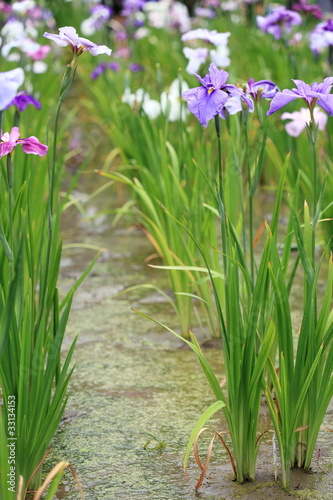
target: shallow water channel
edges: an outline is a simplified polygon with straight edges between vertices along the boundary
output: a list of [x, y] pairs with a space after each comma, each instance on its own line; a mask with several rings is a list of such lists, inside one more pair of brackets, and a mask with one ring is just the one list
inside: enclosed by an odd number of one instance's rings
[[[155, 324], [136, 315], [131, 306], [177, 329], [176, 320], [170, 307], [157, 293], [147, 289], [119, 295], [126, 287], [142, 283], [155, 283], [166, 290], [167, 284], [165, 276], [159, 271], [149, 268], [145, 262], [146, 257], [153, 251], [145, 236], [137, 229], [131, 231], [117, 227], [111, 227], [111, 219], [103, 216], [91, 221], [85, 220], [72, 209], [64, 217], [64, 244], [93, 244], [105, 249], [94, 269], [76, 293], [64, 347], [64, 352], [68, 349], [72, 339], [78, 334], [78, 343], [74, 355], [76, 367], [70, 383], [68, 403], [60, 429], [55, 437], [45, 470], [61, 460], [69, 461], [77, 473], [87, 500], [186, 500], [200, 498], [207, 500], [312, 498], [333, 499], [333, 465], [332, 434], [322, 430], [312, 473], [292, 472], [292, 489], [285, 493], [275, 481], [271, 437], [269, 432], [259, 451], [256, 483], [240, 485], [233, 482], [231, 469], [225, 452], [216, 443], [207, 477], [199, 492], [194, 491], [199, 470], [191, 456], [186, 478], [181, 467], [187, 441], [196, 420], [214, 400], [195, 355], [178, 340]], [[65, 249], [62, 267], [60, 288], [63, 293], [68, 290], [94, 255], [94, 251], [77, 247]], [[57, 498], [71, 500], [82, 498], [72, 477], [67, 471]], [[205, 354], [223, 380], [223, 369], [221, 351], [218, 345], [205, 347]], [[261, 431], [271, 428], [263, 402]], [[211, 425], [218, 430], [225, 430], [222, 418], [216, 418]], [[203, 459], [212, 434], [202, 440], [201, 450]], [[333, 428], [333, 411], [331, 407], [324, 423]], [[91, 212], [99, 209], [91, 204], [88, 208]]]

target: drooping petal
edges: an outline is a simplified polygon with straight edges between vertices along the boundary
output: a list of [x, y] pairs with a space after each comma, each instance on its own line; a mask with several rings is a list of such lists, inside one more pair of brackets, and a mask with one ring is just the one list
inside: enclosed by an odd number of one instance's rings
[[182, 96], [187, 100], [189, 110], [197, 117], [201, 124], [206, 127], [209, 121], [217, 114], [221, 111], [228, 99], [228, 94], [220, 90], [214, 90], [210, 93], [207, 92], [206, 88], [202, 87], [198, 87], [193, 89], [183, 92]]
[[11, 106], [16, 106], [18, 110], [20, 113], [24, 111], [28, 105], [31, 105], [35, 107], [39, 110], [41, 109], [41, 103], [30, 95], [24, 91], [19, 93], [15, 96], [15, 97], [8, 105], [5, 109], [6, 109]]
[[250, 98], [246, 96], [244, 92], [241, 92], [240, 96], [243, 101], [244, 102], [246, 103], [248, 107], [250, 112], [253, 112], [254, 108], [254, 106], [253, 102]]
[[275, 96], [273, 98], [270, 104], [270, 107], [267, 113], [267, 117], [268, 116], [279, 110], [290, 102], [296, 99], [302, 97], [287, 89], [286, 89], [281, 92], [277, 92]]
[[75, 29], [69, 25], [65, 27], [59, 28], [59, 35], [52, 34], [48, 33], [44, 33], [44, 37], [48, 38], [56, 42], [58, 46], [63, 47], [67, 45], [71, 45], [73, 51], [77, 52], [81, 49], [80, 53], [85, 50], [89, 51], [94, 56], [101, 54], [111, 55], [111, 49], [110, 49], [104, 45], [99, 46], [93, 42], [83, 37], [79, 37]]
[[41, 156], [45, 156], [46, 155], [48, 150], [48, 146], [45, 145], [40, 143], [39, 142], [37, 138], [33, 136], [30, 137], [25, 139], [22, 139], [18, 141], [18, 142], [22, 144], [22, 148], [24, 152], [28, 154], [32, 154]]
[[330, 116], [333, 116], [333, 94], [323, 94], [316, 102], [316, 104], [326, 111]]
[[4, 156], [11, 153], [16, 145], [16, 143], [7, 142], [7, 141], [5, 142], [0, 142], [0, 159], [3, 155]]
[[112, 50], [106, 46], [104, 45], [95, 45], [92, 47], [87, 49], [91, 55], [96, 56], [101, 54], [105, 54], [109, 56], [111, 55]]

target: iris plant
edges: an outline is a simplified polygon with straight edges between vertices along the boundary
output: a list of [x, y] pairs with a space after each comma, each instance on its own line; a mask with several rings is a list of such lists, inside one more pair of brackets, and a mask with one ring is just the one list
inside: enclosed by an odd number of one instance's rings
[[81, 55], [84, 51], [88, 51], [91, 55], [95, 56], [103, 54], [111, 55], [111, 49], [103, 45], [98, 45], [85, 38], [79, 37], [74, 27], [65, 26], [67, 27], [59, 28], [59, 35], [45, 32], [43, 36], [55, 42], [59, 47], [71, 46], [73, 53], [77, 55], [77, 56]]
[[187, 102], [189, 110], [197, 117], [201, 124], [206, 127], [209, 121], [217, 115], [221, 113], [227, 102], [229, 97], [238, 96], [246, 103], [251, 111], [253, 108], [253, 103], [241, 90], [234, 85], [226, 83], [229, 75], [225, 70], [219, 70], [213, 62], [209, 68], [209, 73], [203, 78], [194, 73], [202, 86], [187, 90], [182, 93], [182, 96]]
[[322, 83], [315, 82], [311, 85], [306, 84], [303, 80], [293, 80], [296, 86], [293, 90], [286, 89], [276, 94], [272, 100], [267, 115], [271, 115], [295, 99], [302, 99], [306, 104], [310, 113], [310, 121], [308, 127], [308, 133], [312, 148], [312, 159], [313, 165], [312, 169], [313, 195], [313, 210], [312, 212], [313, 220], [312, 231], [313, 229], [312, 240], [312, 263], [314, 268], [315, 229], [316, 228], [317, 214], [318, 190], [318, 176], [317, 161], [316, 144], [318, 132], [318, 126], [314, 112], [315, 105], [319, 106], [331, 116], [333, 116], [333, 95], [330, 93], [333, 85], [333, 77], [326, 77]]

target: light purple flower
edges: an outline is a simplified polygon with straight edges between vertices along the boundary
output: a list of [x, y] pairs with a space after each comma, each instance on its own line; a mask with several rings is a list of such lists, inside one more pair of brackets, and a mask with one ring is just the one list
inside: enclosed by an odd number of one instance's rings
[[123, 0], [122, 4], [122, 8], [121, 15], [125, 17], [128, 17], [142, 10], [142, 9], [145, 4], [145, 0]]
[[0, 111], [4, 110], [8, 104], [12, 101], [16, 94], [18, 89], [22, 84], [24, 80], [24, 73], [21, 68], [17, 68], [10, 71], [0, 72], [0, 86], [1, 90], [0, 95]]
[[79, 55], [86, 51], [90, 52], [91, 55], [95, 56], [103, 54], [111, 55], [111, 49], [103, 45], [98, 45], [85, 38], [79, 37], [74, 27], [64, 27], [59, 29], [59, 35], [45, 32], [43, 36], [55, 42], [58, 46], [63, 47], [70, 45], [74, 54]]
[[128, 69], [133, 73], [145, 72], [145, 67], [142, 65], [138, 63], [132, 63], [128, 65]]
[[314, 54], [317, 55], [324, 49], [328, 47], [333, 45], [333, 22], [332, 18], [318, 24], [314, 30], [310, 34], [310, 47]]
[[89, 36], [93, 35], [96, 31], [101, 30], [111, 17], [113, 13], [112, 9], [109, 7], [104, 5], [98, 4], [90, 9], [91, 16], [83, 21], [81, 24], [81, 31], [85, 36]]
[[261, 101], [261, 98], [273, 98], [278, 91], [278, 89], [275, 83], [271, 81], [267, 80], [260, 80], [256, 82], [252, 77], [248, 80], [246, 93], [252, 97], [255, 102]]
[[19, 112], [23, 112], [26, 108], [28, 105], [32, 105], [37, 108], [36, 109], [40, 110], [41, 108], [41, 103], [32, 96], [28, 94], [24, 91], [22, 91], [17, 94], [11, 102], [7, 105], [5, 109], [6, 109], [12, 106], [16, 106]]
[[253, 104], [249, 98], [247, 98], [243, 92], [235, 86], [226, 83], [229, 75], [229, 73], [223, 70], [219, 70], [213, 62], [209, 68], [209, 73], [203, 78], [196, 74], [195, 75], [202, 85], [201, 87], [197, 87], [183, 92], [182, 97], [187, 100], [189, 110], [197, 117], [201, 124], [206, 127], [209, 120], [222, 111], [228, 101], [229, 97], [238, 96], [248, 105], [250, 109], [253, 109]]
[[90, 76], [92, 80], [96, 80], [99, 76], [107, 70], [109, 69], [115, 72], [119, 72], [119, 63], [115, 62], [112, 62], [108, 63], [105, 62], [98, 64], [95, 68], [91, 73]]
[[24, 152], [28, 154], [32, 154], [42, 156], [46, 155], [48, 150], [48, 146], [41, 144], [36, 137], [32, 136], [24, 139], [20, 139], [20, 133], [18, 127], [13, 127], [10, 133], [6, 132], [5, 134], [0, 135], [0, 158], [6, 155], [11, 154], [14, 149], [17, 145], [21, 144]]
[[[281, 120], [292, 120], [286, 124], [285, 123], [285, 128], [288, 134], [293, 137], [298, 137], [305, 128], [310, 124], [311, 118], [310, 110], [307, 108], [301, 108], [300, 110], [295, 112], [291, 113], [286, 112], [281, 115]], [[318, 128], [320, 131], [324, 130], [328, 119], [327, 114], [323, 112], [319, 107], [315, 107], [313, 111], [313, 115], [314, 121], [318, 124]]]
[[276, 40], [282, 38], [284, 32], [288, 34], [290, 33], [294, 25], [299, 25], [302, 23], [302, 19], [300, 15], [296, 12], [289, 10], [284, 6], [280, 6], [272, 12], [272, 13], [265, 17], [261, 16], [257, 16], [257, 22], [258, 26], [263, 32], [272, 34]]
[[281, 92], [277, 92], [271, 102], [267, 115], [268, 116], [277, 111], [293, 100], [301, 98], [305, 102], [310, 110], [312, 110], [316, 104], [326, 111], [331, 116], [333, 116], [333, 94], [330, 94], [333, 84], [333, 77], [328, 77], [321, 83], [314, 82], [311, 86], [300, 80], [292, 80], [297, 87], [291, 90], [285, 89]]
[[212, 10], [208, 8], [202, 7], [196, 7], [195, 10], [195, 16], [199, 17], [208, 18], [212, 18], [216, 17], [216, 13]]

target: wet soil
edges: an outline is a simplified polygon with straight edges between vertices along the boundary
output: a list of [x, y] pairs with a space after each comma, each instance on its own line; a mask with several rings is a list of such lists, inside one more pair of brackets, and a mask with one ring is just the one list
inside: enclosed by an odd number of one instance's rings
[[[275, 483], [271, 437], [268, 432], [259, 451], [256, 482], [240, 485], [232, 481], [232, 473], [226, 453], [216, 443], [207, 477], [198, 492], [194, 488], [200, 472], [192, 456], [185, 477], [182, 464], [187, 441], [194, 425], [201, 414], [214, 400], [194, 354], [175, 337], [152, 322], [136, 315], [131, 306], [177, 329], [176, 319], [170, 307], [157, 293], [147, 290], [121, 294], [126, 287], [149, 282], [167, 290], [167, 281], [162, 272], [148, 268], [144, 261], [153, 250], [141, 231], [111, 228], [111, 219], [104, 216], [88, 221], [71, 211], [64, 216], [65, 243], [84, 243], [96, 245], [105, 249], [90, 275], [76, 293], [64, 347], [65, 352], [77, 334], [78, 342], [75, 352], [76, 367], [70, 383], [68, 405], [45, 466], [45, 471], [60, 460], [68, 460], [75, 469], [87, 500], [180, 500], [201, 499], [210, 500], [325, 499], [333, 499], [333, 465], [332, 434], [322, 430], [311, 473], [292, 471], [292, 484], [289, 491], [282, 490], [279, 480]], [[73, 284], [95, 252], [81, 247], [65, 250], [62, 266], [61, 292], [65, 293]], [[65, 473], [58, 499], [74, 500], [82, 498], [69, 471]], [[221, 380], [223, 379], [223, 363], [219, 345], [215, 343], [205, 347], [206, 355]], [[266, 406], [262, 403], [261, 432], [270, 428]], [[225, 430], [222, 414], [210, 422], [212, 429]], [[207, 434], [202, 440], [200, 450], [203, 461], [211, 436]], [[331, 407], [324, 422], [328, 427], [333, 426], [333, 410]]]

